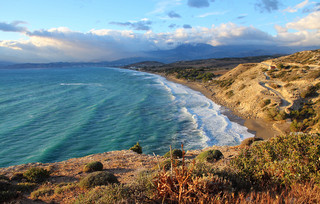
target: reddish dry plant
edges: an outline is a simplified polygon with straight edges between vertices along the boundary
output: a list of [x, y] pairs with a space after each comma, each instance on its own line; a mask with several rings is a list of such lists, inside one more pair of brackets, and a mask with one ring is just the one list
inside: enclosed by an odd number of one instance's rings
[[185, 152], [183, 149], [183, 145], [181, 145], [182, 153], [182, 164], [179, 168], [172, 158], [171, 162], [174, 173], [167, 172], [164, 168], [155, 179], [154, 183], [157, 188], [156, 197], [162, 199], [162, 202], [181, 203], [202, 203], [206, 201], [214, 200], [213, 196], [217, 195], [221, 195], [223, 191], [230, 187], [229, 183], [223, 180], [210, 175], [207, 177], [197, 177], [193, 176], [193, 171], [195, 164], [194, 160], [190, 168], [187, 167], [185, 160]]

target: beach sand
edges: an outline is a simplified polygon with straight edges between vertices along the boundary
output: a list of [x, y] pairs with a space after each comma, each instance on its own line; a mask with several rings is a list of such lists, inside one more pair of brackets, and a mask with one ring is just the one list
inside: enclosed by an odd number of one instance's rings
[[263, 138], [264, 139], [268, 139], [275, 136], [278, 132], [273, 128], [272, 124], [268, 122], [261, 119], [256, 119], [248, 118], [242, 115], [241, 115], [235, 110], [224, 106], [214, 97], [212, 92], [204, 87], [203, 85], [199, 83], [176, 78], [173, 76], [165, 76], [164, 74], [154, 73], [160, 75], [164, 77], [168, 80], [177, 83], [184, 85], [196, 91], [198, 91], [214, 102], [222, 106], [221, 110], [222, 114], [226, 115], [229, 119], [230, 121], [235, 122], [244, 126], [247, 127], [249, 132], [255, 135], [255, 137]]

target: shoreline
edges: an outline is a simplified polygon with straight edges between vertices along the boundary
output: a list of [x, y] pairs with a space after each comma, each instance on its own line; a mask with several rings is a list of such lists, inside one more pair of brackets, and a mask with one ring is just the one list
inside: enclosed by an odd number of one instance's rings
[[192, 89], [201, 93], [209, 99], [213, 101], [215, 103], [221, 106], [221, 113], [226, 116], [227, 116], [230, 121], [237, 123], [248, 128], [248, 132], [249, 132], [255, 135], [255, 137], [261, 138], [265, 140], [275, 136], [277, 133], [274, 129], [271, 123], [269, 123], [261, 119], [257, 118], [253, 119], [238, 113], [235, 109], [227, 106], [227, 104], [223, 103], [221, 99], [220, 100], [215, 97], [214, 96], [212, 92], [207, 89], [206, 88], [206, 87], [201, 84], [197, 82], [193, 82], [184, 80], [182, 79], [178, 79], [172, 76], [167, 76], [161, 73], [156, 73], [150, 72], [150, 73], [162, 76], [163, 77], [172, 82], [184, 85]]

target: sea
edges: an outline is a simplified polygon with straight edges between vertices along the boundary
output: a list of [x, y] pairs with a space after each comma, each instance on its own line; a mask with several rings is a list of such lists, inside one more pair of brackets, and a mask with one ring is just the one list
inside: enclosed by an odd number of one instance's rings
[[55, 162], [102, 152], [128, 149], [139, 141], [145, 154], [156, 154], [161, 155], [169, 150], [170, 144], [174, 148], [179, 148], [183, 142], [185, 150], [201, 149], [213, 145], [237, 145], [246, 138], [254, 136], [246, 127], [231, 121], [223, 114], [222, 107], [216, 104], [200, 93], [180, 84], [174, 83], [158, 75], [130, 70], [115, 68], [89, 67], [82, 68], [10, 69], [0, 69], [0, 167], [36, 162]]

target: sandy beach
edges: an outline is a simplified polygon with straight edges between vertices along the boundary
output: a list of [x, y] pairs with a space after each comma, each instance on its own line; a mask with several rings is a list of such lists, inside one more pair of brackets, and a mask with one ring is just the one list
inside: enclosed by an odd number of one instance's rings
[[181, 79], [178, 79], [173, 76], [167, 76], [163, 74], [155, 73], [154, 73], [162, 76], [166, 78], [167, 80], [184, 85], [196, 91], [198, 91], [214, 102], [222, 106], [222, 113], [227, 116], [230, 120], [230, 121], [235, 122], [244, 126], [247, 127], [249, 132], [255, 134], [255, 137], [263, 138], [264, 139], [268, 139], [276, 135], [278, 133], [274, 129], [271, 123], [268, 123], [268, 122], [261, 119], [251, 118], [249, 118], [245, 116], [238, 113], [234, 108], [232, 110], [230, 107], [226, 107], [222, 100], [223, 99], [217, 99], [210, 90], [209, 90], [203, 85], [197, 82], [194, 82]]

